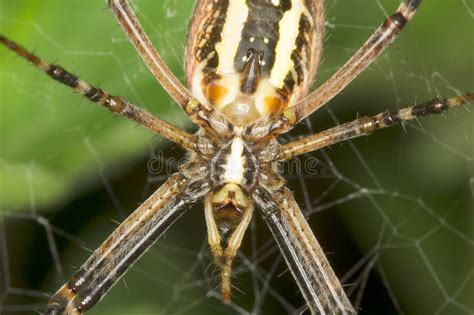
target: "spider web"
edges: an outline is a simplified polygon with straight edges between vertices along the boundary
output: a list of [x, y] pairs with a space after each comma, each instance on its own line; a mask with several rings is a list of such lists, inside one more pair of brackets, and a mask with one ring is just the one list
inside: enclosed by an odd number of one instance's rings
[[[288, 183], [336, 272], [360, 313], [457, 314], [474, 314], [474, 225], [473, 202], [474, 195], [472, 110], [465, 107], [436, 117], [431, 117], [303, 156], [299, 161], [305, 171], [297, 172], [290, 167], [284, 168]], [[0, 54], [4, 67], [0, 68], [2, 123], [20, 117], [11, 129], [1, 128], [0, 167], [5, 171], [0, 179], [0, 265], [0, 314], [34, 314], [42, 310], [48, 298], [126, 216], [164, 181], [183, 155], [180, 149], [122, 119], [112, 119], [108, 112], [89, 104], [1, 49]], [[304, 302], [264, 223], [257, 215], [250, 227], [234, 268], [234, 294], [232, 303], [226, 307], [219, 302], [219, 276], [208, 251], [202, 205], [197, 205], [188, 212], [126, 275], [90, 314], [250, 314], [276, 314], [305, 312]], [[470, 0], [426, 2], [398, 41], [358, 79], [328, 105], [285, 137], [284, 141], [299, 138], [363, 115], [399, 108], [439, 96], [451, 96], [473, 89], [474, 49], [474, 2]], [[0, 1], [0, 25], [9, 35], [48, 60], [54, 60], [91, 82], [123, 96], [183, 128], [188, 128], [185, 117], [161, 90], [137, 56], [101, 2], [73, 0], [66, 5], [54, 0], [37, 1]], [[396, 8], [398, 1], [327, 1], [327, 30], [323, 60], [315, 85], [321, 84], [356, 50], [385, 17]], [[151, 38], [178, 77], [183, 78], [183, 55], [187, 24], [193, 4], [175, 0], [160, 1], [134, 0], [133, 5]], [[45, 166], [55, 171], [53, 180], [43, 175]], [[32, 123], [33, 112], [41, 118], [39, 126]], [[34, 137], [38, 132], [48, 139], [41, 143]], [[151, 168], [161, 164], [161, 171]], [[19, 192], [8, 189], [18, 186]]]

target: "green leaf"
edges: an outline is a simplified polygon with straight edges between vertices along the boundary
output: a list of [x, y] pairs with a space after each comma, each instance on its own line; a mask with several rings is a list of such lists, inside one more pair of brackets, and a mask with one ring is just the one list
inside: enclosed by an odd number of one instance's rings
[[[116, 176], [126, 171], [139, 157], [143, 157], [150, 145], [165, 143], [150, 132], [123, 118], [115, 117], [105, 109], [88, 101], [68, 88], [52, 80], [21, 58], [2, 47], [0, 65], [1, 104], [0, 111], [0, 211], [28, 210], [32, 207], [43, 208], [62, 200], [66, 201], [79, 192], [100, 185], [99, 176], [102, 172], [107, 176]], [[56, 62], [92, 84], [99, 86], [112, 94], [122, 96], [182, 128], [187, 120], [150, 74], [116, 23], [111, 13], [104, 9], [105, 3], [94, 1], [57, 1], [34, 1], [0, 1], [0, 28], [4, 34], [49, 62]], [[183, 45], [186, 35], [182, 24], [190, 12], [190, 4], [185, 5], [181, 12], [171, 12], [167, 6], [151, 4], [151, 8], [143, 7], [145, 13], [149, 8], [160, 20], [154, 22], [150, 36], [174, 71], [183, 79], [182, 61]], [[167, 31], [158, 31], [166, 26]]]

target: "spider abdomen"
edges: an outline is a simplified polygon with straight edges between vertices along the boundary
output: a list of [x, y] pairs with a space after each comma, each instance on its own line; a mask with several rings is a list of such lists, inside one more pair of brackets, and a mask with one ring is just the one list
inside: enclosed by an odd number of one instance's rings
[[323, 23], [323, 10], [321, 1], [295, 0], [225, 0], [221, 1], [207, 0], [198, 0], [190, 27], [186, 56], [187, 74], [187, 82], [193, 94], [202, 104], [222, 110], [232, 122], [238, 125], [246, 125], [264, 116], [282, 111], [304, 95], [315, 73], [319, 61]]

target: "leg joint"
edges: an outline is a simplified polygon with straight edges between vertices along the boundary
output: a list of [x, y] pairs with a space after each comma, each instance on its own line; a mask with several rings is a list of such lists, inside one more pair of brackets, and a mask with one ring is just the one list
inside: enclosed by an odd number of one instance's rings
[[63, 68], [59, 66], [52, 64], [47, 71], [47, 74], [55, 80], [60, 82], [68, 86], [73, 88], [77, 87], [79, 81], [78, 77], [72, 74]]

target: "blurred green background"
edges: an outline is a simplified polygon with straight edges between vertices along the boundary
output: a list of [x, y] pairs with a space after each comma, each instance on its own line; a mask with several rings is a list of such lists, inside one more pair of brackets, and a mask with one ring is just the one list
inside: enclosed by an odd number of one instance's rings
[[[466, 314], [474, 312], [473, 118], [471, 106], [388, 130], [313, 154], [320, 162], [318, 174], [302, 177], [289, 174], [289, 182], [337, 273], [347, 285], [352, 284], [351, 300], [360, 304], [362, 314], [433, 314]], [[161, 138], [89, 102], [54, 82], [0, 46], [0, 216], [1, 258], [0, 313], [35, 314], [34, 310], [42, 310], [47, 298], [111, 231], [149, 194], [158, 187], [164, 174], [149, 174], [147, 164], [152, 158], [179, 159], [183, 151]], [[216, 297], [218, 278], [207, 251], [205, 225], [202, 210], [200, 204], [189, 211], [125, 277], [90, 314], [225, 314], [246, 313], [281, 314], [298, 311], [305, 304], [258, 215], [248, 234], [241, 255], [236, 263], [235, 294], [232, 306], [223, 306]], [[449, 96], [474, 89], [474, 0], [439, 0], [427, 1], [396, 43], [359, 78], [327, 106], [291, 133], [291, 137], [302, 136], [363, 115], [398, 108], [440, 96]], [[193, 129], [182, 112], [159, 87], [124, 36], [102, 0], [0, 0], [0, 31], [49, 61], [57, 62], [89, 82], [124, 97], [182, 128]], [[321, 84], [360, 46], [386, 15], [394, 12], [399, 0], [359, 1], [326, 1], [327, 29], [323, 58], [315, 85]], [[135, 0], [133, 6], [150, 37], [177, 76], [183, 80], [183, 58], [187, 27], [194, 1], [172, 0], [161, 1]]]

